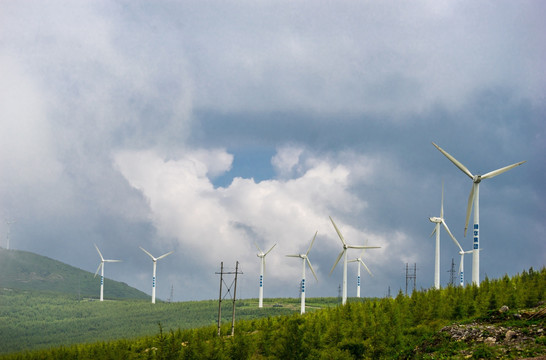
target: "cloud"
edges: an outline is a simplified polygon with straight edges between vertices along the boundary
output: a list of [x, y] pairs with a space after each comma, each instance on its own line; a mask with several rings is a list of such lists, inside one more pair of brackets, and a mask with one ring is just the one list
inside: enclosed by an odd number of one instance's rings
[[[367, 204], [351, 192], [351, 173], [357, 161], [333, 165], [328, 159], [309, 158], [306, 163], [289, 161], [290, 167], [299, 165], [303, 169], [301, 175], [277, 180], [267, 180], [256, 183], [253, 179], [235, 178], [229, 186], [215, 188], [207, 174], [210, 167], [230, 157], [224, 150], [196, 150], [200, 160], [191, 150], [177, 159], [166, 160], [155, 150], [120, 152], [115, 157], [116, 166], [133, 187], [139, 190], [148, 201], [155, 226], [162, 237], [176, 239], [176, 245], [185, 252], [183, 257], [190, 255], [200, 259], [201, 266], [210, 268], [221, 261], [232, 262], [243, 259], [247, 269], [257, 270], [258, 263], [248, 261], [254, 257], [254, 241], [262, 248], [268, 248], [277, 243], [276, 252], [296, 252], [306, 248], [314, 232], [318, 230], [321, 238], [332, 238], [332, 227], [328, 220], [329, 213], [348, 213], [361, 211]], [[358, 239], [369, 238], [371, 242], [384, 248], [377, 253], [381, 257], [388, 245], [385, 235], [377, 234], [350, 226], [337, 219], [347, 239]], [[281, 256], [269, 256], [268, 263], [277, 271], [269, 276], [283, 282], [291, 281], [298, 265], [284, 261]], [[325, 244], [315, 246], [335, 251], [339, 247], [336, 240]], [[293, 152], [293, 148], [280, 148], [274, 160]], [[317, 271], [325, 272], [320, 263], [316, 263]], [[224, 163], [224, 170], [229, 169], [229, 163]], [[304, 149], [296, 151], [301, 154]]]

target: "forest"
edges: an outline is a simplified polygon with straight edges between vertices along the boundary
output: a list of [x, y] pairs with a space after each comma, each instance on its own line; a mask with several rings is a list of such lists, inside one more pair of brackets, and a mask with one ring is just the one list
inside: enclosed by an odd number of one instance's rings
[[[164, 324], [158, 322], [156, 335], [105, 342], [82, 344], [4, 355], [2, 359], [250, 359], [421, 359], [444, 358], [519, 358], [536, 356], [546, 353], [546, 338], [544, 334], [545, 312], [546, 267], [538, 271], [531, 269], [514, 276], [491, 280], [486, 278], [480, 286], [452, 287], [415, 291], [408, 297], [401, 292], [394, 298], [372, 299], [327, 307], [304, 314], [272, 315], [265, 317], [237, 321], [234, 336], [230, 336], [231, 323], [224, 322], [219, 337], [215, 325], [184, 329], [167, 329]], [[449, 332], [444, 330], [449, 327], [481, 329], [478, 339], [471, 343], [464, 339], [454, 341]], [[494, 329], [509, 329], [520, 342], [511, 342], [502, 338], [508, 334], [495, 335]]]

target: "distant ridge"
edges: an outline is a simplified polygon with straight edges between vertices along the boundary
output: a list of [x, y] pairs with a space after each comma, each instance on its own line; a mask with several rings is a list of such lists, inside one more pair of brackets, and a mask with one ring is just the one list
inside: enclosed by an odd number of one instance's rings
[[[94, 278], [94, 274], [47, 257], [30, 252], [0, 248], [0, 288], [39, 291], [45, 291], [70, 294], [77, 296], [97, 298], [99, 294], [100, 281], [99, 277]], [[149, 295], [124, 283], [105, 278], [105, 298], [118, 299], [150, 299]]]

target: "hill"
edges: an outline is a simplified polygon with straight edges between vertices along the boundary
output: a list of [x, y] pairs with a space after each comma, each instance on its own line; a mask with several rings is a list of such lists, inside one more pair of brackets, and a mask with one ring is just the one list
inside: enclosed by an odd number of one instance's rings
[[85, 344], [58, 348], [23, 354], [7, 355], [5, 359], [111, 359], [115, 358], [148, 359], [361, 359], [470, 359], [491, 358], [518, 359], [535, 357], [546, 354], [545, 326], [546, 322], [546, 267], [537, 272], [531, 269], [511, 278], [507, 276], [493, 280], [485, 279], [480, 286], [454, 287], [416, 291], [406, 297], [401, 291], [396, 298], [387, 298], [348, 303], [343, 306], [328, 306], [312, 312], [238, 321], [235, 330], [235, 336], [226, 336], [230, 331], [230, 323], [224, 323], [221, 336], [217, 336], [215, 325], [187, 330], [165, 331], [160, 327], [158, 335], [135, 339], [125, 339], [107, 343]]
[[[86, 297], [98, 297], [100, 284], [100, 278], [94, 278], [94, 274], [47, 257], [25, 251], [15, 250], [7, 250], [0, 247], [0, 289], [11, 289], [54, 292]], [[105, 298], [118, 299], [150, 299], [149, 295], [124, 283], [105, 278]]]

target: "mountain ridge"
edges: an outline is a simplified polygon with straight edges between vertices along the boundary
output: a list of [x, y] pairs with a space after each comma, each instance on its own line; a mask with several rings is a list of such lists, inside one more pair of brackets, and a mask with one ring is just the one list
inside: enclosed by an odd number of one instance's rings
[[[54, 292], [94, 298], [98, 297], [100, 286], [100, 279], [89, 272], [48, 257], [27, 251], [0, 248], [0, 288], [25, 290]], [[116, 281], [105, 277], [105, 298], [120, 299], [150, 299], [149, 295], [125, 283]]]

